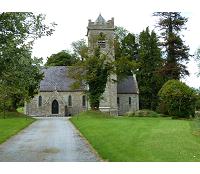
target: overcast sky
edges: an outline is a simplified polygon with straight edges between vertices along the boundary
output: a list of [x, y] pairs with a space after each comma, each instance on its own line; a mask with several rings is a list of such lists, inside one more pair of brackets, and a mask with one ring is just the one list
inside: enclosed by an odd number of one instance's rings
[[[196, 0], [190, 0], [189, 2], [181, 0], [137, 0], [139, 1], [131, 0], [72, 0], [54, 0], [50, 1], [40, 0], [5, 0], [0, 0], [0, 11], [29, 11], [46, 14], [46, 20], [49, 22], [53, 22], [57, 23], [56, 30], [51, 37], [44, 37], [36, 41], [33, 50], [33, 56], [43, 57], [45, 63], [47, 57], [54, 53], [71, 48], [71, 43], [82, 38], [86, 38], [85, 36], [87, 31], [88, 19], [95, 21], [100, 12], [107, 21], [113, 16], [115, 20], [115, 25], [124, 27], [129, 31], [135, 34], [139, 34], [144, 29], [148, 26], [152, 29], [154, 28], [156, 18], [151, 16], [154, 11], [182, 11], [184, 16], [188, 17], [187, 29], [184, 33], [184, 39], [191, 49], [190, 53], [193, 54], [200, 45], [200, 27], [199, 22], [200, 16], [200, 12], [198, 12], [198, 5]], [[188, 64], [188, 68], [191, 74], [190, 76], [184, 80], [188, 85], [198, 88], [200, 85], [200, 80], [196, 76], [198, 70], [196, 62], [192, 61]]]

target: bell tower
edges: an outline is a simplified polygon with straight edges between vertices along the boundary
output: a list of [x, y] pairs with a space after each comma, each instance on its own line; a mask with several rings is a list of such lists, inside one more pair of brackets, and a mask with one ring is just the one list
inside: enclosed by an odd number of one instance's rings
[[[102, 52], [106, 53], [108, 61], [114, 61], [114, 18], [111, 18], [111, 20], [106, 21], [100, 14], [96, 20], [97, 21], [93, 22], [90, 20], [89, 21], [87, 29], [88, 43], [89, 50], [93, 50], [97, 44], [99, 45]], [[112, 74], [108, 80], [107, 83], [105, 91], [103, 95], [103, 99], [100, 102], [100, 110], [104, 112], [107, 112], [113, 115], [117, 115], [118, 113], [117, 100], [117, 84], [116, 82], [117, 78], [115, 74]], [[101, 39], [95, 40], [92, 38], [98, 38], [97, 37]]]

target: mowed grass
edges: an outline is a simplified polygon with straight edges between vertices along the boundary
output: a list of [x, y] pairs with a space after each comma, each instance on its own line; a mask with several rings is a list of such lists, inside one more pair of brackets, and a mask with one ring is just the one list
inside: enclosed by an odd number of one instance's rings
[[109, 161], [119, 161], [123, 162], [128, 161], [139, 161], [172, 162], [179, 161], [183, 162], [194, 161], [200, 161], [200, 136], [196, 136], [192, 134], [193, 128], [192, 130], [193, 121], [185, 120], [174, 120], [170, 118], [162, 117], [155, 118], [149, 117], [150, 118], [142, 117], [115, 117], [105, 116], [104, 114], [92, 112], [88, 112], [82, 113], [79, 115], [71, 118], [71, 120], [74, 124], [87, 139], [96, 150], [103, 159]]
[[20, 113], [10, 112], [6, 112], [8, 113], [5, 113], [6, 118], [2, 118], [4, 117], [3, 113], [0, 113], [0, 144], [5, 141], [12, 136], [19, 132], [19, 131], [23, 129], [33, 122], [36, 119], [30, 118], [32, 117], [27, 117], [24, 115]]

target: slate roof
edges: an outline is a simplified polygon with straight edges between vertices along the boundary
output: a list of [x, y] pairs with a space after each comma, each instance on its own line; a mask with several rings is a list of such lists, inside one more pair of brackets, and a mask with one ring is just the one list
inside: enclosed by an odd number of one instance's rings
[[52, 67], [44, 68], [43, 67], [42, 72], [44, 72], [44, 78], [40, 83], [40, 92], [55, 91], [55, 90], [60, 91], [83, 91], [84, 89], [82, 86], [80, 89], [72, 90], [70, 87], [70, 86], [74, 81], [74, 80], [67, 77], [67, 73], [69, 69], [69, 67], [63, 66], [54, 66]]
[[128, 77], [123, 79], [118, 82], [117, 87], [117, 93], [120, 94], [138, 94], [139, 92], [137, 82], [135, 76], [128, 76]]
[[106, 22], [104, 18], [103, 18], [101, 14], [100, 13], [98, 17], [95, 22], [95, 23], [104, 24]]
[[[57, 90], [58, 91], [64, 91], [62, 92], [71, 91], [84, 91], [84, 87], [79, 88], [81, 89], [72, 90], [70, 87], [70, 85], [75, 81], [66, 76], [69, 69], [69, 67], [65, 66], [52, 66], [54, 67], [42, 68], [42, 72], [44, 72], [44, 78], [40, 83], [40, 92], [49, 92]], [[135, 77], [129, 76], [127, 78], [120, 81], [117, 85], [117, 93], [124, 94], [138, 93], [137, 81], [136, 81]]]

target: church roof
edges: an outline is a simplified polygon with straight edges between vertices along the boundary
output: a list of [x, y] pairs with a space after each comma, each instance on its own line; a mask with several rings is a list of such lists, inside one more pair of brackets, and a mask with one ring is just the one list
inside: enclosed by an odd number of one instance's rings
[[[70, 67], [66, 66], [55, 66], [51, 67], [47, 67], [49, 68], [44, 67], [42, 70], [43, 73], [44, 71], [44, 78], [40, 83], [40, 92], [48, 92], [55, 91], [55, 90], [60, 92], [63, 91], [63, 92], [70, 91], [83, 91], [86, 89], [83, 87], [79, 88], [81, 89], [72, 90], [70, 87], [74, 81], [74, 80], [67, 77], [67, 74]], [[131, 76], [129, 76], [117, 83], [117, 93], [126, 94], [138, 93], [137, 81], [136, 81], [135, 77]]]
[[134, 77], [136, 76], [129, 76], [119, 81], [117, 85], [117, 93], [120, 94], [138, 94], [139, 92], [136, 78]]
[[84, 87], [79, 88], [81, 89], [72, 90], [70, 87], [74, 81], [74, 80], [67, 77], [67, 72], [68, 74], [69, 67], [65, 66], [54, 66], [52, 67], [44, 68], [43, 67], [42, 72], [44, 72], [44, 78], [40, 83], [40, 92], [45, 91], [45, 92], [50, 91], [83, 91], [84, 89]]
[[95, 22], [95, 23], [104, 24], [106, 21], [102, 16], [100, 13], [98, 17]]

